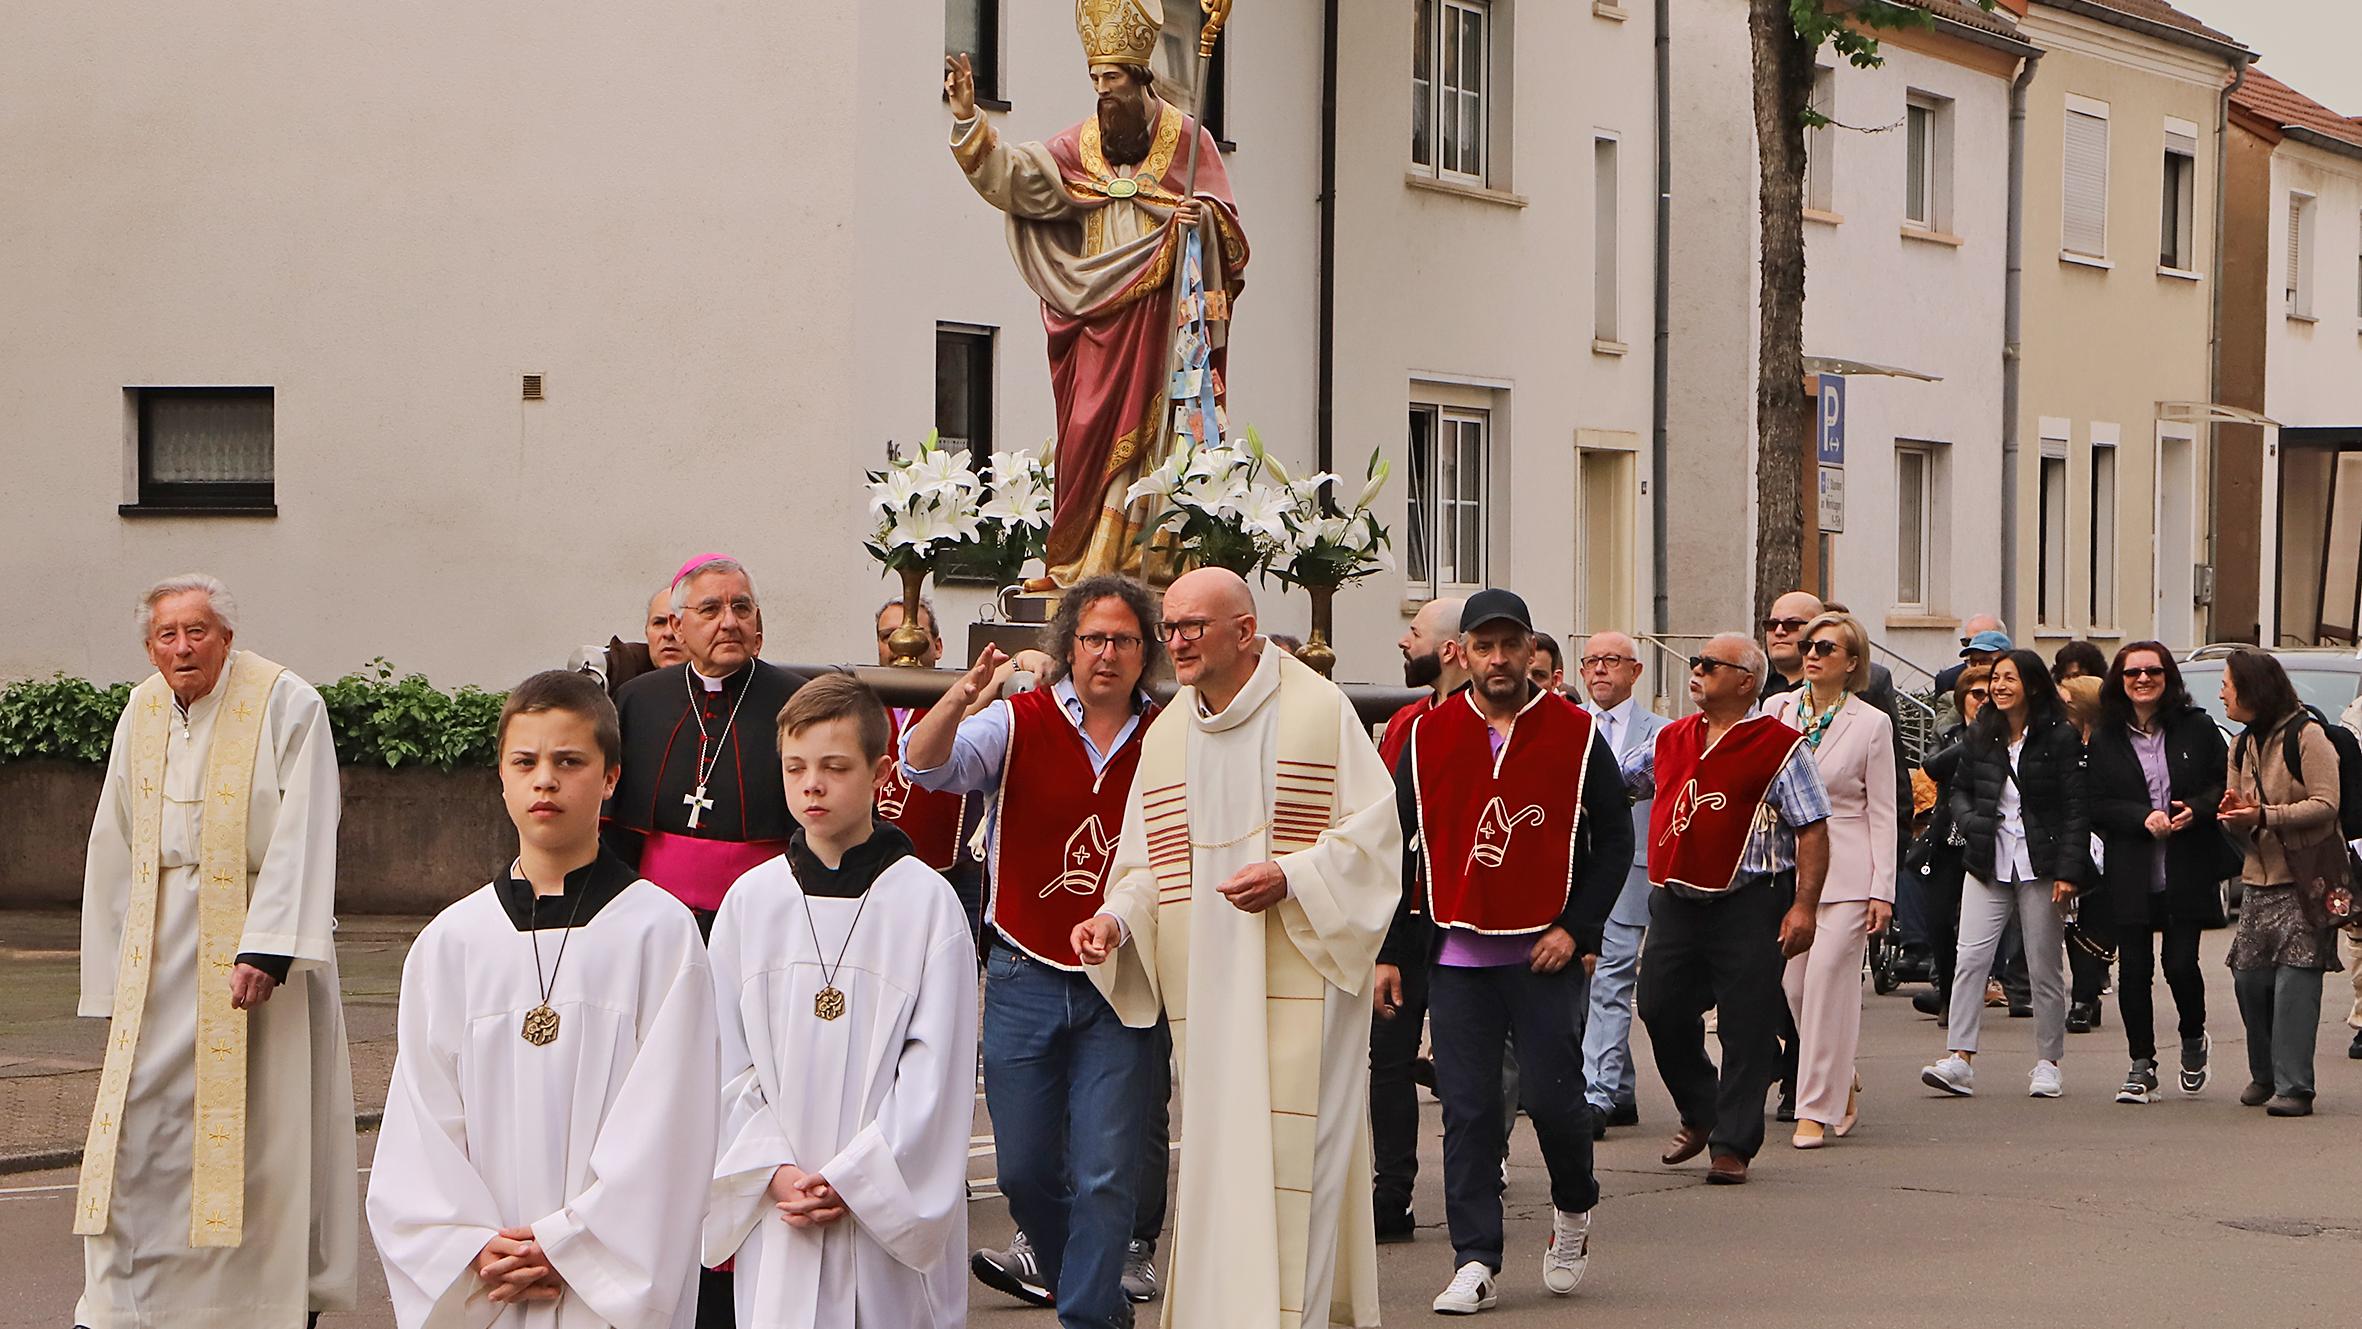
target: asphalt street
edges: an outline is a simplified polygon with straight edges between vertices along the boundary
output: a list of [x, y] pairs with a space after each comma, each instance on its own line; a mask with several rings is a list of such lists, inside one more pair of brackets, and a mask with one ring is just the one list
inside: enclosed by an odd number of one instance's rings
[[[1990, 1021], [1976, 1099], [1940, 1099], [1917, 1083], [1917, 1069], [1942, 1051], [1942, 1034], [1901, 996], [1866, 998], [1863, 1123], [1856, 1135], [1816, 1154], [1794, 1151], [1777, 1125], [1747, 1187], [1707, 1187], [1702, 1162], [1667, 1170], [1655, 1162], [1671, 1117], [1662, 1089], [1643, 1069], [1640, 1129], [1616, 1131], [1598, 1152], [1603, 1189], [1589, 1277], [1573, 1299], [1552, 1298], [1539, 1287], [1539, 1256], [1547, 1230], [1547, 1182], [1528, 1127], [1517, 1130], [1508, 1196], [1510, 1251], [1500, 1306], [1479, 1321], [1504, 1326], [1609, 1322], [1621, 1327], [2023, 1323], [2087, 1326], [2319, 1326], [2354, 1323], [2362, 1230], [2362, 1062], [2347, 1060], [2343, 978], [2332, 979], [2319, 1036], [2320, 1102], [2312, 1119], [2278, 1121], [2236, 1104], [2246, 1056], [2216, 933], [2208, 937], [2207, 958], [2217, 1078], [2203, 1096], [2132, 1107], [2111, 1101], [2126, 1060], [2113, 1006], [2099, 1032], [2070, 1037], [2063, 1100], [2026, 1099], [2031, 1021]], [[0, 1251], [7, 1251], [0, 1326], [67, 1327], [81, 1276], [77, 1240], [68, 1234], [71, 1171], [0, 1176]], [[1453, 1269], [1441, 1220], [1439, 1114], [1425, 1102], [1416, 1242], [1380, 1248], [1383, 1303], [1388, 1324], [1430, 1323], [1429, 1302]], [[997, 1245], [1009, 1235], [1005, 1206], [989, 1192], [993, 1158], [980, 1113], [975, 1175], [988, 1184], [969, 1212], [974, 1242]], [[975, 1288], [971, 1321], [988, 1329], [1049, 1328], [1052, 1317]], [[361, 1310], [323, 1318], [324, 1329], [391, 1326], [381, 1273], [366, 1255]]]

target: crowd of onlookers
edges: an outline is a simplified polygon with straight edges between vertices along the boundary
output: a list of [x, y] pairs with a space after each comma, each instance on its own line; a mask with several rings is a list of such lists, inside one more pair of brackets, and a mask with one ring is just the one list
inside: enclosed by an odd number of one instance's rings
[[[2199, 936], [2226, 923], [2226, 902], [2239, 900], [2228, 960], [2247, 1037], [2249, 1081], [2239, 1100], [2280, 1117], [2309, 1115], [2315, 1091], [2313, 1052], [2325, 973], [2340, 972], [2337, 926], [2349, 916], [2335, 889], [2352, 881], [2357, 799], [2344, 793], [2353, 773], [2362, 702], [2335, 718], [2303, 705], [2280, 661], [2264, 650], [2238, 650], [2224, 658], [2220, 702], [2232, 736], [2191, 696], [2172, 651], [2152, 640], [2125, 644], [2111, 658], [2089, 642], [2068, 642], [2049, 661], [2013, 645], [2000, 623], [1986, 618], [1962, 638], [1962, 663], [1938, 678], [1939, 737], [1920, 768], [1917, 833], [1905, 857], [1905, 890], [1915, 890], [1936, 988], [1916, 1001], [1947, 1028], [1947, 1054], [1921, 1073], [1927, 1085], [1955, 1095], [1973, 1093], [1981, 1021], [1988, 1005], [2036, 1020], [2037, 1055], [2028, 1092], [2043, 1098], [2061, 1093], [2064, 1035], [2102, 1024], [2102, 995], [2113, 980], [2130, 1060], [2116, 1101], [2148, 1103], [2161, 1091], [2152, 984], [2160, 959], [2178, 1022], [2177, 1088], [2197, 1095], [2212, 1076]], [[2362, 1031], [2362, 984], [2350, 1022]], [[2362, 1059], [2362, 1033], [2348, 1051]]]

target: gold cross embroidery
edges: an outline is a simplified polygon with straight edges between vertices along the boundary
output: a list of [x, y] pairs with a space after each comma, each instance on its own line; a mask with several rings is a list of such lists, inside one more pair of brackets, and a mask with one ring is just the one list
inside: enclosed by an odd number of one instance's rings
[[218, 789], [215, 796], [227, 806], [235, 800], [236, 791], [226, 786]]
[[230, 1141], [231, 1137], [227, 1131], [216, 1128], [208, 1132], [208, 1138], [211, 1143], [220, 1146], [226, 1146]]
[[128, 1031], [119, 1032], [116, 1038], [116, 1045], [120, 1048], [129, 1049], [132, 1045], [132, 1038]]
[[85, 1214], [94, 1219], [100, 1215], [101, 1201], [95, 1196], [85, 1203]]
[[109, 1132], [113, 1130], [114, 1126], [112, 1119], [111, 1114], [103, 1114], [98, 1124], [99, 1128], [102, 1132]]
[[211, 967], [218, 971], [233, 969], [233, 962], [227, 959], [217, 958], [211, 961]]
[[208, 1051], [217, 1058], [226, 1060], [233, 1053], [233, 1048], [225, 1043], [216, 1043], [209, 1046]]
[[217, 870], [210, 875], [213, 882], [220, 885], [226, 885], [234, 883], [236, 879], [235, 875], [226, 870]]
[[233, 713], [242, 721], [251, 717], [253, 712], [248, 704], [242, 702], [233, 709]]
[[217, 1214], [209, 1214], [204, 1221], [208, 1229], [226, 1229], [226, 1220]]
[[151, 715], [159, 714], [163, 708], [159, 698], [150, 697], [145, 704], [147, 713]]
[[154, 785], [150, 779], [143, 777], [141, 781], [140, 789], [143, 796], [153, 795], [154, 790]]
[[144, 954], [141, 948], [135, 946], [131, 951], [128, 958], [131, 964], [137, 965], [143, 962], [144, 958]]

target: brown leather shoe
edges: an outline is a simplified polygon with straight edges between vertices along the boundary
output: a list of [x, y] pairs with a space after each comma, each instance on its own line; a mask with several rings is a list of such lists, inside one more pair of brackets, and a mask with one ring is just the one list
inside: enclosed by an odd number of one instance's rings
[[1683, 1123], [1674, 1134], [1660, 1160], [1665, 1166], [1675, 1166], [1686, 1162], [1703, 1152], [1707, 1144], [1708, 1137], [1706, 1129]]
[[1748, 1182], [1748, 1161], [1735, 1155], [1718, 1155], [1712, 1159], [1707, 1177], [1709, 1184], [1738, 1185]]

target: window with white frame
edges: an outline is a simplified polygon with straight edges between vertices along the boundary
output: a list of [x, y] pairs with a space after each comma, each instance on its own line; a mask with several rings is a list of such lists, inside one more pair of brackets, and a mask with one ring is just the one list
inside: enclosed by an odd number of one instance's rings
[[[2037, 622], [2046, 627], [2065, 626], [2068, 612], [2067, 570], [2068, 464], [2063, 451], [2053, 453], [2051, 441], [2046, 440], [2039, 471]], [[2063, 439], [2056, 445], [2063, 449]]]
[[1618, 142], [1613, 137], [1595, 138], [1594, 165], [1595, 187], [1594, 246], [1594, 305], [1595, 339], [1606, 342], [1619, 342], [1619, 282], [1620, 254], [1618, 162]]
[[2090, 258], [2106, 257], [2109, 125], [2106, 103], [2069, 95], [2064, 118], [2062, 247], [2067, 253]]
[[2117, 447], [2111, 442], [2095, 442], [2091, 451], [2091, 480], [2089, 538], [2090, 576], [2087, 623], [2093, 626], [2114, 626], [2117, 620]]
[[1923, 443], [1898, 443], [1896, 450], [1896, 605], [1904, 610], [1924, 611], [1932, 601], [1930, 582], [1934, 561], [1936, 513], [1935, 494], [1939, 449]]
[[1489, 474], [1491, 463], [1490, 412], [1415, 402], [1409, 410], [1408, 460], [1410, 473], [1406, 573], [1415, 591], [1431, 595], [1443, 588], [1486, 585], [1490, 529]]
[[1911, 226], [1932, 231], [1946, 230], [1948, 221], [1951, 116], [1948, 100], [1913, 91], [1908, 97], [1904, 121], [1905, 149], [1904, 219]]
[[2195, 262], [2195, 236], [2196, 125], [2168, 118], [2166, 123], [2161, 182], [2162, 186], [2160, 229], [2160, 266], [2178, 271], [2193, 271]]
[[1808, 128], [1805, 134], [1806, 158], [1805, 208], [1824, 213], [1835, 213], [1833, 181], [1836, 130], [1833, 120], [1835, 113], [1835, 69], [1818, 65], [1814, 72], [1810, 106], [1822, 122]]
[[1413, 63], [1412, 161], [1417, 168], [1445, 179], [1482, 185], [1486, 180], [1492, 16], [1490, 0], [1416, 0], [1417, 19]]
[[2312, 266], [2314, 261], [2317, 199], [2308, 194], [2292, 192], [2288, 200], [2288, 225], [2286, 253], [2286, 311], [2291, 318], [2310, 319], [2314, 316], [2312, 292]]

